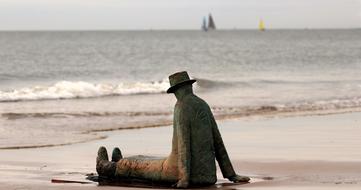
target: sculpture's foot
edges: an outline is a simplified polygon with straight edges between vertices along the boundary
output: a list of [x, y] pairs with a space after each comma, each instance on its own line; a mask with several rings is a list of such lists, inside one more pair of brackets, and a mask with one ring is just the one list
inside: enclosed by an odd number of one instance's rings
[[106, 148], [102, 146], [98, 149], [97, 164], [98, 166], [98, 162], [106, 160], [106, 161], [110, 161], [109, 160]]
[[117, 147], [113, 149], [112, 156], [112, 162], [117, 162], [121, 159], [123, 158], [122, 154], [119, 148]]
[[98, 155], [96, 161], [96, 167], [97, 173], [101, 176], [113, 177], [115, 174], [116, 167], [116, 163], [114, 162], [110, 162], [108, 156], [106, 148], [102, 146], [103, 147], [100, 147], [98, 151]]

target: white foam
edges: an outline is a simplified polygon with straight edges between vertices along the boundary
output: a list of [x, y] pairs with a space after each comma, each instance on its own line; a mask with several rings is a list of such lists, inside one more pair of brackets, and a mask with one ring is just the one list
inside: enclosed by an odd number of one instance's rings
[[294, 103], [282, 105], [277, 105], [278, 110], [293, 111], [303, 111], [324, 110], [335, 110], [349, 108], [360, 108], [361, 106], [361, 97], [357, 96], [358, 97], [348, 97], [336, 99], [320, 100], [301, 102]]
[[75, 82], [67, 81], [62, 81], [58, 82], [53, 85], [49, 86], [37, 86], [19, 89], [17, 89], [10, 91], [0, 91], [0, 102], [13, 101], [37, 100], [52, 99], [59, 99], [82, 98], [99, 97], [103, 96], [120, 95], [140, 94], [157, 93], [164, 93], [169, 86], [169, 83], [167, 79], [157, 82], [149, 82], [121, 83], [116, 85], [112, 84], [95, 84], [82, 81]]

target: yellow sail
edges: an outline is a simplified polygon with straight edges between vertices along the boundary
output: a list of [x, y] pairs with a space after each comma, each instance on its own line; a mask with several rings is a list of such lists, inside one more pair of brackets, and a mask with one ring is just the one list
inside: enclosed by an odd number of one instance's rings
[[261, 19], [259, 23], [259, 30], [261, 31], [265, 31], [265, 28], [263, 20]]

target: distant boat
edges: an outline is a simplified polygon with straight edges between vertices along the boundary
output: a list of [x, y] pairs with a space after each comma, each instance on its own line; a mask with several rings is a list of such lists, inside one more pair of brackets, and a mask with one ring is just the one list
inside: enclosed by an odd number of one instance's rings
[[216, 28], [214, 20], [211, 14], [209, 14], [208, 19], [208, 24], [207, 26], [207, 21], [206, 17], [203, 17], [202, 25], [201, 29], [206, 32], [207, 31], [212, 30], [216, 30]]
[[265, 27], [263, 20], [261, 19], [259, 23], [259, 30], [261, 31], [265, 31], [266, 30]]
[[207, 25], [207, 21], [206, 17], [203, 17], [202, 28], [203, 31], [207, 31], [208, 29]]
[[215, 30], [216, 28], [213, 18], [211, 14], [209, 14], [208, 21], [208, 30]]

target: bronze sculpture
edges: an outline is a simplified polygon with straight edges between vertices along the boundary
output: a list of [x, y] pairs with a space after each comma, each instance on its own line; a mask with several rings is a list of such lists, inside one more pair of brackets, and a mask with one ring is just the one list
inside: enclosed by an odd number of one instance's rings
[[215, 184], [217, 180], [215, 159], [217, 160], [222, 172], [224, 178], [228, 178], [232, 182], [247, 182], [251, 179], [249, 177], [236, 175], [227, 153], [215, 120], [210, 108], [206, 102], [193, 94], [192, 85], [196, 80], [190, 79], [186, 71], [173, 74], [169, 78], [171, 87], [167, 91], [167, 93], [174, 93], [177, 99], [177, 102], [174, 109], [172, 150], [170, 155], [165, 158], [158, 158], [146, 156], [136, 156], [123, 158], [119, 149], [115, 148], [112, 155], [112, 161], [109, 161], [106, 149], [102, 147], [99, 148], [96, 168], [99, 176], [106, 176], [113, 179], [140, 179], [155, 182], [174, 184], [178, 188], [187, 188], [189, 185], [202, 186]]

